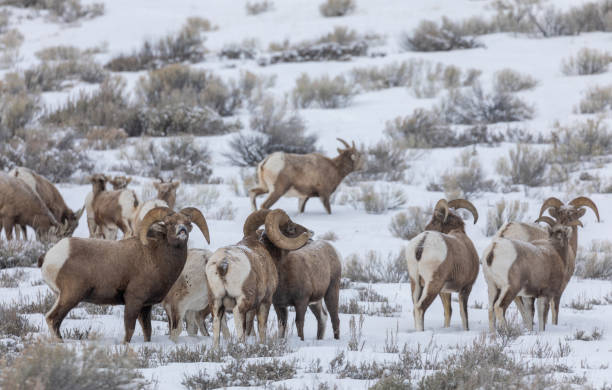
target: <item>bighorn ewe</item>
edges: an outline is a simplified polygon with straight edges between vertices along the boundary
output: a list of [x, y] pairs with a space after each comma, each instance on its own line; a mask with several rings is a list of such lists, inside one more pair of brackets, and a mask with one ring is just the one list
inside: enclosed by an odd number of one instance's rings
[[94, 239], [64, 238], [39, 259], [38, 266], [42, 268], [42, 275], [45, 282], [58, 297], [52, 308], [46, 315], [46, 320], [52, 334], [61, 339], [60, 328], [61, 323], [70, 310], [80, 302], [99, 304], [125, 305], [124, 317], [125, 335], [124, 342], [130, 342], [137, 318], [143, 329], [145, 341], [151, 341], [151, 306], [162, 301], [182, 271], [187, 258], [187, 244], [192, 223], [196, 224], [208, 242], [210, 242], [207, 224], [201, 212], [194, 208], [186, 208], [176, 213], [167, 208], [155, 208], [148, 213], [142, 223], [138, 236], [119, 241], [110, 241]]
[[[561, 224], [567, 224], [580, 219], [586, 212], [585, 207], [591, 208], [599, 221], [600, 219], [597, 207], [593, 201], [586, 197], [577, 197], [571, 201], [566, 205], [557, 198], [551, 197], [544, 201], [540, 211], [539, 218], [547, 211]], [[538, 225], [518, 222], [510, 222], [506, 224], [497, 232], [496, 237], [501, 237], [529, 242], [544, 239], [548, 239], [549, 235], [548, 230], [543, 228]], [[534, 310], [534, 298], [517, 296], [515, 302], [524, 321], [531, 330], [533, 326]], [[569, 281], [574, 272], [575, 266], [575, 257], [577, 252], [578, 234], [577, 226], [573, 226], [570, 241], [570, 247], [572, 254], [569, 259], [569, 273], [567, 274], [563, 290]], [[558, 322], [559, 297], [552, 300], [552, 321], [555, 326]]]
[[149, 200], [139, 204], [135, 210], [132, 217], [132, 226], [134, 230], [137, 230], [140, 222], [148, 211], [156, 207], [167, 207], [174, 209], [176, 201], [176, 191], [180, 184], [180, 181], [171, 181], [165, 182], [160, 178], [160, 182], [152, 183], [157, 191], [157, 195], [156, 199]]
[[435, 298], [439, 294], [443, 304], [445, 314], [444, 327], [450, 326], [451, 312], [451, 292], [459, 292], [459, 303], [463, 328], [469, 330], [468, 321], [467, 305], [470, 292], [478, 274], [479, 258], [472, 242], [465, 232], [463, 219], [451, 209], [464, 208], [471, 212], [474, 218], [474, 224], [478, 219], [478, 214], [475, 207], [468, 201], [464, 199], [458, 199], [448, 202], [442, 198], [436, 205], [431, 219], [424, 232], [411, 239], [406, 249], [406, 255], [412, 292], [415, 326], [418, 331], [424, 330], [424, 313]]
[[112, 186], [113, 186], [113, 190], [121, 190], [126, 188], [128, 184], [132, 181], [132, 178], [129, 178], [125, 176], [116, 176], [109, 180], [109, 181]]
[[[29, 169], [24, 167], [18, 167], [11, 170], [8, 174], [22, 181], [36, 194], [37, 194], [51, 212], [56, 220], [64, 226], [64, 232], [63, 236], [71, 236], [77, 227], [81, 216], [84, 210], [84, 207], [77, 211], [76, 213], [67, 206], [63, 198], [55, 186], [49, 180]], [[25, 238], [25, 228], [21, 229]]]
[[283, 338], [286, 334], [287, 326], [288, 306], [294, 306], [296, 313], [296, 325], [299, 338], [304, 341], [304, 320], [307, 307], [313, 312], [318, 322], [317, 339], [323, 339], [327, 320], [327, 313], [320, 302], [324, 299], [331, 318], [335, 338], [339, 340], [339, 328], [338, 305], [341, 274], [341, 262], [338, 254], [332, 245], [322, 240], [317, 240], [309, 243], [297, 250], [289, 252], [285, 257], [275, 257], [278, 274], [278, 286], [273, 297], [273, 302], [279, 324], [279, 332]]
[[0, 222], [8, 240], [12, 239], [13, 230], [16, 225], [20, 225], [25, 236], [25, 227], [30, 225], [35, 231], [38, 238], [45, 234], [51, 234], [60, 236], [64, 236], [68, 230], [68, 223], [63, 225], [58, 222], [44, 202], [31, 188], [22, 181], [1, 171], [0, 173]]
[[93, 193], [92, 206], [95, 225], [100, 228], [102, 237], [108, 239], [115, 239], [117, 228], [123, 232], [125, 238], [133, 236], [133, 229], [131, 219], [135, 210], [138, 205], [138, 199], [134, 191], [128, 189], [108, 191], [105, 190], [105, 184], [109, 179], [103, 175], [93, 175], [90, 179], [93, 186]]
[[257, 210], [256, 197], [265, 193], [270, 193], [260, 208], [269, 209], [281, 196], [285, 195], [299, 198], [299, 211], [304, 212], [306, 203], [310, 197], [319, 197], [327, 212], [331, 215], [330, 197], [342, 180], [351, 172], [362, 169], [364, 162], [362, 155], [356, 148], [354, 142], [351, 147], [345, 140], [338, 139], [347, 148], [343, 149], [338, 148], [339, 155], [332, 159], [316, 153], [302, 155], [279, 152], [274, 153], [265, 158], [257, 167], [258, 185], [250, 189], [249, 193], [253, 210]]
[[[184, 269], [164, 299], [162, 303], [169, 320], [170, 337], [172, 341], [177, 342], [178, 338], [182, 331], [182, 323], [184, 317], [187, 323], [187, 331], [190, 336], [196, 336], [198, 328], [204, 336], [209, 335], [204, 322], [206, 317], [210, 312], [208, 297], [208, 284], [206, 276], [206, 264], [212, 253], [210, 251], [202, 249], [189, 249], [187, 258]], [[229, 331], [225, 321], [222, 321], [222, 330], [225, 338], [229, 337]]]
[[[226, 309], [233, 310], [236, 331], [239, 339], [244, 340], [248, 313], [257, 315], [260, 341], [265, 341], [268, 314], [278, 283], [278, 273], [275, 263], [276, 259], [281, 259], [290, 251], [299, 249], [308, 242], [313, 233], [304, 227], [291, 221], [284, 211], [278, 209], [273, 211], [263, 210], [252, 213], [245, 222], [243, 229], [244, 238], [235, 245], [223, 247], [214, 252], [206, 266], [206, 272], [209, 289], [209, 301], [212, 306], [214, 346], [218, 346], [221, 319]], [[256, 231], [264, 223], [266, 231]]]
[[[545, 239], [540, 239], [529, 242], [498, 237], [494, 239], [492, 243], [484, 252], [481, 260], [489, 294], [489, 325], [491, 332], [495, 330], [496, 318], [502, 326], [506, 326], [505, 313], [508, 306], [517, 296], [538, 298], [539, 330], [544, 331], [549, 303], [552, 299], [554, 309], [558, 310], [558, 302], [567, 282], [568, 276], [573, 270], [573, 263], [572, 259], [575, 255], [571, 247], [571, 236], [576, 233], [572, 230], [582, 225], [579, 219], [562, 224], [549, 217], [544, 216], [539, 218], [537, 222], [545, 222], [549, 224], [549, 237]], [[532, 324], [527, 324], [532, 330]]]

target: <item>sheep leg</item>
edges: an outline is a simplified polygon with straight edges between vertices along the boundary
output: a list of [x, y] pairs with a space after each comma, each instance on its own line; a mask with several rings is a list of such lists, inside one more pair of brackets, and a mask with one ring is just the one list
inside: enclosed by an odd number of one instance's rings
[[325, 209], [328, 214], [331, 214], [331, 209], [329, 196], [325, 195], [320, 195], [320, 199]]
[[266, 340], [267, 326], [267, 321], [269, 313], [270, 307], [270, 303], [261, 303], [258, 309], [257, 314], [258, 325], [259, 339], [260, 343], [264, 344]]
[[465, 288], [459, 292], [459, 304], [462, 323], [463, 329], [467, 331], [469, 330], [468, 311], [468, 301], [472, 286], [470, 286]]
[[245, 311], [241, 301], [241, 303], [235, 305], [233, 309], [234, 320], [235, 324], [235, 329], [238, 341], [244, 342], [246, 337], [246, 315]]
[[514, 299], [514, 301], [524, 322], [526, 326], [528, 326], [529, 316], [529, 315], [526, 310], [525, 303], [526, 305], [526, 298], [525, 298], [518, 296]]
[[250, 189], [249, 190], [249, 195], [251, 203], [252, 208], [253, 212], [257, 210], [256, 199], [258, 196], [269, 192], [266, 188], [259, 187], [255, 187]]
[[501, 325], [499, 326], [507, 327], [507, 322], [505, 318], [505, 314], [508, 307], [517, 295], [518, 291], [514, 290], [511, 290], [509, 286], [502, 290], [495, 304], [495, 311], [497, 319]]
[[210, 306], [206, 306], [206, 308], [202, 310], [195, 312], [194, 318], [197, 326], [202, 335], [206, 336], [210, 336], [210, 335], [206, 326], [205, 321], [206, 318], [211, 312]]
[[272, 193], [270, 193], [264, 202], [261, 206], [261, 209], [268, 209], [276, 202], [280, 199], [280, 197], [286, 193], [288, 189], [286, 189], [282, 187], [276, 187]]
[[2, 225], [4, 229], [7, 241], [8, 240], [12, 240], [13, 236], [13, 231], [14, 225], [12, 221], [8, 218], [4, 218], [2, 221]]
[[296, 325], [299, 338], [304, 342], [304, 328], [305, 314], [307, 309], [308, 303], [307, 301], [301, 301], [296, 303], [295, 307], [296, 315]]
[[415, 282], [411, 277], [410, 279], [410, 284], [412, 293], [413, 309], [413, 315], [415, 327], [416, 329], [418, 322], [418, 317], [417, 304], [420, 299], [422, 292], [422, 287], [419, 282]]
[[538, 319], [539, 331], [545, 331], [545, 327], [548, 313], [549, 305], [549, 298], [547, 297], [541, 297], [537, 299], [538, 313]]
[[82, 297], [79, 295], [72, 296], [65, 293], [63, 295], [61, 292], [57, 298], [55, 303], [49, 312], [45, 316], [48, 327], [51, 333], [61, 342], [62, 338], [60, 331], [60, 327], [63, 320], [72, 308], [74, 308], [80, 302]]
[[317, 320], [317, 339], [320, 340], [324, 338], [326, 328], [326, 324], [328, 315], [326, 310], [324, 309], [321, 301], [309, 305], [310, 309], [315, 316]]
[[281, 338], [285, 338], [287, 335], [287, 328], [288, 308], [286, 307], [280, 307], [275, 304], [274, 307], [275, 311], [277, 315], [278, 329], [279, 334]]
[[552, 324], [554, 325], [558, 325], [558, 316], [560, 304], [560, 296], [552, 297], [551, 304]]
[[187, 310], [184, 317], [185, 319], [186, 324], [187, 332], [189, 336], [197, 336], [198, 329], [198, 325], [196, 321], [196, 313], [198, 312], [191, 310]]
[[223, 334], [224, 338], [229, 339], [231, 335], [229, 329], [227, 325], [227, 317], [225, 314], [225, 312], [223, 312], [221, 316], [220, 327], [221, 327], [221, 331]]
[[527, 327], [529, 331], [533, 331], [534, 310], [534, 306], [535, 298], [531, 297], [524, 297], [523, 296], [522, 301], [524, 305], [525, 315], [524, 320]]
[[431, 281], [426, 281], [424, 288], [424, 295], [422, 294], [420, 299], [415, 308], [415, 314], [418, 320], [417, 327], [417, 331], [424, 331], [424, 314], [427, 309], [433, 301], [439, 294], [442, 288], [444, 281], [442, 280], [433, 280]]
[[339, 278], [332, 281], [328, 289], [324, 298], [326, 308], [328, 312], [331, 319], [334, 336], [335, 340], [340, 338], [340, 322], [338, 313], [339, 301], [340, 282]]
[[168, 304], [163, 306], [168, 317], [169, 327], [169, 332], [170, 338], [174, 343], [178, 342], [178, 338], [182, 331], [182, 320], [179, 314], [179, 309], [172, 305]]
[[[219, 347], [220, 336], [221, 320], [224, 314], [224, 309], [222, 305], [222, 299], [218, 298], [211, 303], [212, 307], [213, 319], [213, 344], [215, 348]], [[225, 338], [225, 333], [224, 336]]]
[[246, 335], [247, 337], [256, 335], [255, 334], [254, 327], [254, 323], [256, 312], [255, 310], [251, 310], [246, 313]]
[[446, 328], [450, 327], [451, 317], [452, 313], [451, 300], [451, 293], [446, 293], [442, 292], [439, 294], [444, 308], [444, 327]]
[[152, 331], [151, 318], [152, 305], [142, 307], [138, 316], [138, 321], [143, 331], [144, 339], [145, 342], [151, 342]]
[[309, 199], [309, 197], [300, 197], [299, 200], [298, 208], [300, 213], [304, 213], [306, 204]]
[[489, 329], [491, 333], [495, 333], [496, 318], [494, 308], [495, 303], [499, 297], [500, 291], [498, 288], [491, 283], [488, 283], [488, 296], [489, 300], [488, 307]]
[[124, 326], [125, 330], [124, 343], [129, 343], [133, 335], [135, 329], [136, 321], [139, 317], [142, 309], [143, 309], [143, 303], [141, 300], [137, 300], [133, 298], [126, 298], [125, 302], [124, 315]]
[[97, 226], [95, 222], [95, 219], [93, 218], [88, 217], [87, 220], [87, 224], [90, 236], [90, 238], [98, 238], [99, 234], [98, 232], [97, 234]]

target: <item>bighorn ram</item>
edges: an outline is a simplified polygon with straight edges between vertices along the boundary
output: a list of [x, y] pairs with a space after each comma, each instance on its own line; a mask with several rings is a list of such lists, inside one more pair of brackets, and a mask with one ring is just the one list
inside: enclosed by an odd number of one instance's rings
[[[190, 336], [196, 336], [199, 327], [200, 332], [205, 336], [209, 335], [204, 322], [205, 318], [211, 312], [208, 299], [208, 284], [206, 276], [206, 264], [212, 253], [210, 251], [202, 249], [189, 249], [187, 258], [184, 269], [164, 299], [162, 303], [169, 320], [170, 337], [172, 341], [177, 342], [178, 338], [182, 331], [182, 323], [184, 317], [187, 323], [187, 331]], [[229, 337], [229, 331], [225, 321], [222, 321], [222, 330], [225, 338]]]
[[[209, 301], [212, 306], [214, 346], [219, 346], [220, 323], [226, 309], [233, 310], [236, 331], [239, 339], [244, 340], [247, 321], [247, 315], [257, 315], [259, 336], [261, 341], [265, 341], [268, 314], [278, 283], [278, 273], [275, 262], [285, 256], [290, 251], [299, 249], [308, 242], [313, 233], [304, 227], [291, 221], [284, 211], [278, 209], [273, 211], [263, 210], [252, 213], [245, 222], [243, 229], [244, 238], [235, 245], [223, 247], [214, 252], [206, 266], [206, 272], [209, 288]], [[265, 231], [256, 230], [265, 223]]]
[[102, 237], [106, 239], [116, 239], [117, 228], [123, 232], [125, 238], [133, 236], [133, 230], [131, 218], [139, 202], [137, 197], [134, 191], [128, 189], [108, 191], [105, 190], [105, 183], [109, 180], [106, 176], [98, 174], [89, 177], [93, 187], [92, 194], [93, 192], [92, 206], [95, 225], [100, 228]]
[[174, 209], [176, 201], [176, 191], [180, 184], [180, 181], [171, 181], [165, 182], [160, 178], [160, 182], [156, 182], [153, 184], [157, 192], [157, 198], [140, 203], [134, 212], [132, 218], [132, 226], [134, 230], [137, 230], [140, 222], [148, 211], [156, 207], [167, 207]]
[[187, 258], [187, 243], [192, 223], [196, 224], [210, 243], [207, 224], [201, 212], [194, 208], [186, 208], [176, 213], [167, 208], [155, 208], [148, 213], [142, 223], [138, 236], [119, 241], [108, 241], [96, 239], [64, 238], [39, 259], [38, 266], [42, 268], [42, 275], [45, 282], [58, 297], [52, 308], [46, 315], [46, 320], [52, 334], [61, 340], [60, 327], [61, 323], [70, 310], [80, 302], [99, 304], [125, 305], [124, 317], [125, 335], [124, 342], [129, 342], [133, 334], [137, 318], [143, 330], [145, 341], [151, 341], [151, 306], [162, 301], [182, 271]]
[[[18, 167], [11, 170], [8, 174], [22, 181], [36, 194], [37, 194], [51, 212], [56, 220], [64, 226], [64, 232], [63, 236], [71, 236], [77, 227], [84, 208], [79, 209], [76, 213], [67, 206], [63, 198], [55, 186], [49, 180], [29, 169], [24, 167]], [[21, 227], [22, 232], [26, 238], [26, 231], [24, 227]]]
[[298, 250], [292, 251], [283, 257], [275, 258], [278, 271], [278, 286], [273, 297], [273, 302], [279, 324], [279, 332], [284, 338], [287, 328], [288, 306], [294, 306], [296, 313], [296, 325], [299, 338], [304, 341], [304, 320], [307, 307], [310, 307], [318, 322], [317, 339], [323, 339], [327, 320], [327, 313], [320, 302], [324, 299], [331, 318], [335, 338], [339, 340], [339, 328], [338, 305], [341, 274], [341, 262], [338, 254], [332, 245], [322, 240], [316, 240], [307, 244]]
[[[599, 221], [600, 219], [597, 207], [593, 201], [586, 197], [577, 197], [571, 201], [566, 205], [557, 198], [551, 197], [544, 201], [540, 211], [539, 218], [547, 211], [561, 224], [567, 224], [578, 220], [584, 215], [586, 211], [585, 207], [591, 208]], [[535, 224], [516, 222], [508, 222], [497, 232], [496, 237], [501, 237], [529, 242], [537, 240], [548, 239], [549, 235], [549, 231]], [[534, 302], [535, 298], [517, 296], [515, 302], [524, 321], [531, 330], [533, 326], [534, 310]], [[564, 290], [574, 272], [575, 266], [575, 257], [577, 252], [578, 234], [577, 226], [573, 226], [570, 242], [571, 255], [569, 259], [569, 272], [566, 276], [565, 283], [562, 290]], [[552, 305], [552, 322], [555, 326], [558, 322], [559, 297], [553, 300]]]
[[310, 197], [319, 197], [327, 212], [331, 215], [330, 197], [342, 180], [351, 172], [362, 169], [364, 162], [362, 155], [356, 148], [354, 142], [351, 147], [345, 140], [337, 139], [344, 144], [345, 149], [338, 148], [339, 155], [332, 159], [326, 157], [320, 154], [314, 153], [303, 155], [280, 152], [273, 153], [264, 159], [257, 167], [258, 185], [250, 189], [249, 193], [253, 210], [257, 210], [256, 197], [265, 193], [270, 193], [260, 208], [269, 209], [281, 196], [285, 195], [299, 198], [299, 211], [304, 212], [306, 203]]
[[464, 222], [460, 215], [449, 209], [464, 208], [471, 212], [474, 218], [474, 224], [478, 219], [478, 213], [473, 204], [464, 199], [458, 199], [448, 202], [442, 198], [436, 205], [431, 219], [424, 232], [411, 239], [406, 249], [406, 255], [412, 292], [415, 326], [418, 331], [424, 330], [424, 313], [435, 298], [439, 294], [443, 304], [445, 314], [444, 327], [450, 326], [451, 312], [451, 292], [458, 292], [462, 323], [464, 330], [469, 330], [467, 307], [469, 295], [478, 274], [479, 258], [472, 242], [465, 233]]
[[68, 224], [61, 225], [56, 219], [40, 197], [27, 185], [22, 181], [1, 171], [0, 174], [0, 222], [8, 240], [12, 239], [13, 230], [16, 225], [20, 225], [25, 235], [25, 227], [30, 225], [35, 231], [38, 238], [45, 234], [52, 234], [60, 236], [64, 236], [68, 230]]
[[[573, 263], [571, 259], [575, 256], [570, 243], [573, 230], [582, 225], [579, 219], [562, 224], [549, 217], [544, 216], [539, 218], [537, 222], [545, 222], [549, 224], [549, 237], [545, 239], [540, 239], [529, 242], [498, 237], [494, 239], [492, 243], [484, 252], [481, 260], [486, 281], [488, 285], [489, 297], [489, 325], [491, 332], [495, 330], [496, 318], [502, 326], [506, 326], [505, 313], [508, 306], [517, 296], [533, 298], [538, 298], [539, 330], [544, 331], [549, 304], [552, 299], [554, 309], [558, 310], [558, 302], [567, 282], [567, 275], [573, 272]], [[527, 324], [532, 330], [532, 324]]]

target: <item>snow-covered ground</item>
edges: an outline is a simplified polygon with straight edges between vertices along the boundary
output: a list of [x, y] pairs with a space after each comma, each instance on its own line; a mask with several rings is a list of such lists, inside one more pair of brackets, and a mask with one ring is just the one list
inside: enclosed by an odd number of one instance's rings
[[[486, 48], [428, 53], [404, 52], [397, 43], [402, 32], [412, 30], [423, 19], [439, 20], [443, 15], [457, 21], [473, 15], [491, 15], [490, 1], [448, 0], [358, 0], [356, 12], [341, 18], [323, 18], [318, 11], [319, 0], [276, 0], [274, 9], [257, 16], [246, 16], [244, 1], [208, 0], [107, 0], [105, 15], [72, 26], [49, 22], [43, 15], [32, 16], [31, 12], [12, 8], [11, 26], [20, 30], [25, 39], [16, 68], [22, 70], [37, 62], [34, 52], [46, 47], [64, 44], [85, 49], [106, 42], [109, 50], [95, 56], [101, 63], [138, 47], [145, 38], [156, 38], [181, 28], [187, 16], [207, 17], [219, 30], [207, 33], [208, 60], [192, 66], [212, 70], [225, 79], [236, 79], [242, 70], [276, 76], [276, 85], [269, 91], [279, 97], [291, 92], [296, 80], [304, 71], [311, 76], [343, 74], [357, 66], [380, 65], [416, 58], [482, 70], [481, 82], [488, 91], [495, 72], [507, 67], [531, 75], [539, 81], [535, 88], [518, 94], [535, 108], [534, 119], [512, 125], [548, 136], [556, 120], [565, 125], [589, 116], [576, 114], [574, 109], [589, 86], [612, 84], [612, 72], [586, 76], [566, 76], [561, 73], [561, 61], [584, 47], [606, 50], [612, 47], [612, 33], [591, 33], [575, 36], [540, 39], [510, 34], [493, 34], [480, 37]], [[405, 191], [407, 202], [399, 209], [376, 215], [348, 205], [332, 204], [333, 215], [327, 215], [319, 201], [311, 199], [304, 214], [297, 214], [297, 200], [283, 197], [275, 206], [285, 209], [293, 219], [320, 234], [332, 231], [339, 237], [333, 244], [345, 259], [353, 253], [363, 257], [369, 250], [396, 255], [407, 242], [391, 235], [388, 227], [393, 215], [411, 206], [430, 208], [445, 193], [427, 191], [426, 186], [455, 165], [455, 159], [466, 149], [475, 149], [486, 177], [500, 182], [495, 166], [500, 156], [505, 156], [515, 144], [503, 143], [495, 147], [483, 146], [427, 150], [411, 162], [404, 181], [392, 185]], [[568, 344], [572, 352], [558, 360], [569, 367], [574, 375], [584, 376], [596, 388], [612, 381], [612, 304], [595, 305], [591, 310], [574, 310], [567, 307], [573, 300], [595, 298], [605, 303], [612, 290], [612, 282], [572, 278], [562, 298], [559, 325], [548, 324], [546, 332], [524, 332], [510, 348], [518, 353], [529, 350], [537, 343]], [[488, 331], [486, 284], [481, 271], [469, 297], [470, 332], [462, 331], [456, 300], [450, 329], [442, 327], [443, 309], [436, 300], [425, 315], [425, 332], [415, 332], [409, 283], [375, 284], [371, 287], [401, 309], [394, 317], [365, 316], [363, 327], [364, 350], [346, 354], [350, 361], [393, 360], [396, 354], [383, 352], [389, 332], [397, 332], [397, 345], [434, 345], [442, 348], [470, 343]], [[339, 137], [369, 146], [384, 138], [385, 122], [411, 114], [414, 108], [431, 108], [439, 99], [418, 99], [405, 87], [358, 94], [348, 107], [336, 109], [300, 109], [299, 114], [306, 120], [307, 132], [318, 135], [318, 149], [333, 156]], [[213, 53], [226, 45], [255, 37], [261, 48], [286, 38], [293, 42], [317, 38], [339, 25], [345, 25], [362, 33], [372, 32], [386, 36], [386, 43], [376, 49], [387, 54], [383, 57], [360, 57], [344, 62], [303, 62], [260, 67], [254, 60], [221, 62]], [[565, 186], [528, 188], [519, 192], [481, 194], [471, 199], [481, 215], [476, 225], [467, 219], [467, 232], [480, 254], [491, 240], [485, 234], [487, 211], [502, 198], [529, 202], [528, 216], [535, 218], [543, 199], [554, 195], [566, 201], [578, 195], [590, 196], [599, 206], [600, 224], [588, 210], [579, 234], [579, 245], [586, 246], [592, 241], [610, 239], [612, 207], [611, 195], [583, 193], [578, 189], [566, 194]], [[302, 368], [294, 379], [284, 382], [289, 387], [313, 386], [320, 381], [333, 383], [342, 388], [366, 388], [374, 382], [339, 379], [325, 372], [329, 361], [348, 346], [350, 314], [341, 314], [341, 340], [333, 340], [330, 323], [324, 340], [316, 341], [316, 323], [312, 315], [306, 316], [305, 341], [300, 341], [293, 329], [288, 342], [292, 352], [281, 359], [298, 359]], [[236, 195], [230, 184], [233, 179], [240, 180], [240, 171], [224, 158], [231, 135], [199, 138], [213, 149], [212, 175], [223, 179], [224, 184], [213, 185], [220, 194], [217, 203], [204, 213], [211, 213], [229, 201], [236, 211], [234, 220], [217, 220], [207, 217], [211, 234], [211, 250], [240, 240], [243, 221], [250, 212], [249, 198]], [[123, 333], [122, 311], [116, 307], [111, 315], [83, 315], [83, 319], [65, 319], [63, 328], [92, 329], [99, 337], [91, 343], [120, 344]], [[204, 368], [213, 373], [222, 363], [174, 363], [144, 370], [145, 376], [157, 380], [159, 389], [179, 389], [184, 376]], [[26, 269], [27, 277], [18, 288], [0, 288], [0, 302], [6, 302], [48, 291], [46, 285], [30, 285], [41, 278], [39, 269]], [[61, 183], [60, 190], [70, 208], [80, 208], [91, 186]], [[121, 158], [119, 150], [93, 152], [97, 171], [108, 171]], [[155, 321], [152, 344], [170, 349], [177, 348], [168, 340], [166, 322]], [[44, 101], [52, 106], [92, 85], [77, 85], [67, 91], [43, 94]], [[595, 328], [603, 330], [603, 337], [596, 341], [579, 341], [572, 339], [577, 330], [591, 331]], [[610, 182], [610, 165], [604, 162], [588, 170]], [[184, 333], [178, 343], [212, 345], [210, 337], [189, 337]], [[325, 373], [304, 373], [306, 365], [319, 358]], [[194, 229], [189, 247], [207, 247], [202, 235]], [[122, 73], [131, 87], [146, 72]], [[43, 316], [35, 314], [27, 318], [47, 333]], [[74, 236], [89, 236], [84, 215]], [[341, 304], [356, 295], [354, 286], [341, 292]], [[138, 193], [150, 179], [136, 177], [132, 186]], [[132, 343], [138, 347], [145, 345], [138, 326]], [[585, 1], [554, 1], [561, 8]], [[248, 111], [239, 114], [248, 127]], [[269, 325], [273, 328], [277, 321], [272, 311]], [[507, 316], [517, 315], [513, 304]]]

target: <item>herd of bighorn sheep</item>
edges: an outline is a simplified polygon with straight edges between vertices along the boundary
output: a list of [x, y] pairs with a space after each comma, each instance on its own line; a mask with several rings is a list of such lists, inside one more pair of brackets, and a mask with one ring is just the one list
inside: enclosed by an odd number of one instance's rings
[[[319, 197], [327, 212], [331, 214], [330, 197], [345, 176], [364, 167], [364, 157], [355, 145], [339, 139], [344, 147], [334, 159], [316, 153], [301, 155], [279, 152], [271, 154], [257, 166], [258, 185], [248, 191], [253, 210], [243, 223], [241, 241], [212, 252], [205, 249], [188, 249], [188, 238], [194, 224], [210, 245], [210, 232], [204, 215], [194, 207], [175, 209], [179, 181], [155, 181], [156, 198], [142, 202], [133, 190], [127, 188], [132, 178], [95, 174], [89, 177], [92, 188], [80, 210], [71, 211], [52, 182], [26, 168], [16, 168], [7, 173], [0, 172], [0, 228], [8, 239], [27, 239], [27, 227], [33, 229], [38, 239], [59, 239], [38, 261], [44, 281], [58, 297], [46, 317], [50, 333], [61, 340], [60, 326], [69, 311], [81, 302], [97, 304], [124, 305], [125, 342], [130, 342], [138, 319], [146, 342], [151, 340], [151, 312], [153, 304], [162, 304], [168, 317], [170, 338], [176, 343], [186, 320], [188, 335], [209, 334], [204, 321], [212, 313], [214, 346], [220, 345], [220, 334], [229, 337], [225, 314], [232, 313], [237, 339], [242, 340], [253, 333], [256, 318], [260, 341], [265, 340], [270, 307], [274, 306], [280, 337], [287, 337], [288, 306], [294, 307], [297, 336], [304, 341], [304, 316], [309, 308], [317, 319], [317, 339], [324, 337], [328, 314], [331, 318], [334, 338], [340, 339], [339, 298], [342, 269], [340, 255], [328, 241], [312, 239], [314, 233], [306, 227], [296, 223], [282, 210], [269, 208], [283, 195], [299, 197], [298, 212], [303, 213], [308, 198]], [[506, 325], [505, 312], [514, 300], [527, 328], [532, 329], [536, 298], [540, 332], [545, 329], [549, 307], [552, 312], [552, 323], [557, 325], [560, 299], [574, 271], [581, 219], [590, 207], [599, 222], [599, 211], [591, 198], [579, 197], [566, 204], [553, 197], [545, 199], [535, 224], [510, 222], [503, 225], [480, 257], [465, 228], [463, 209], [472, 214], [474, 225], [478, 220], [477, 208], [466, 199], [439, 200], [424, 231], [409, 241], [405, 251], [413, 302], [414, 325], [417, 331], [424, 331], [424, 314], [437, 295], [441, 296], [444, 312], [444, 327], [451, 326], [451, 293], [458, 293], [462, 327], [468, 331], [468, 299], [481, 266], [488, 286], [490, 331]], [[71, 238], [84, 211], [90, 238]], [[269, 193], [260, 210], [256, 207], [256, 196]], [[116, 241], [120, 229], [123, 239]]]

